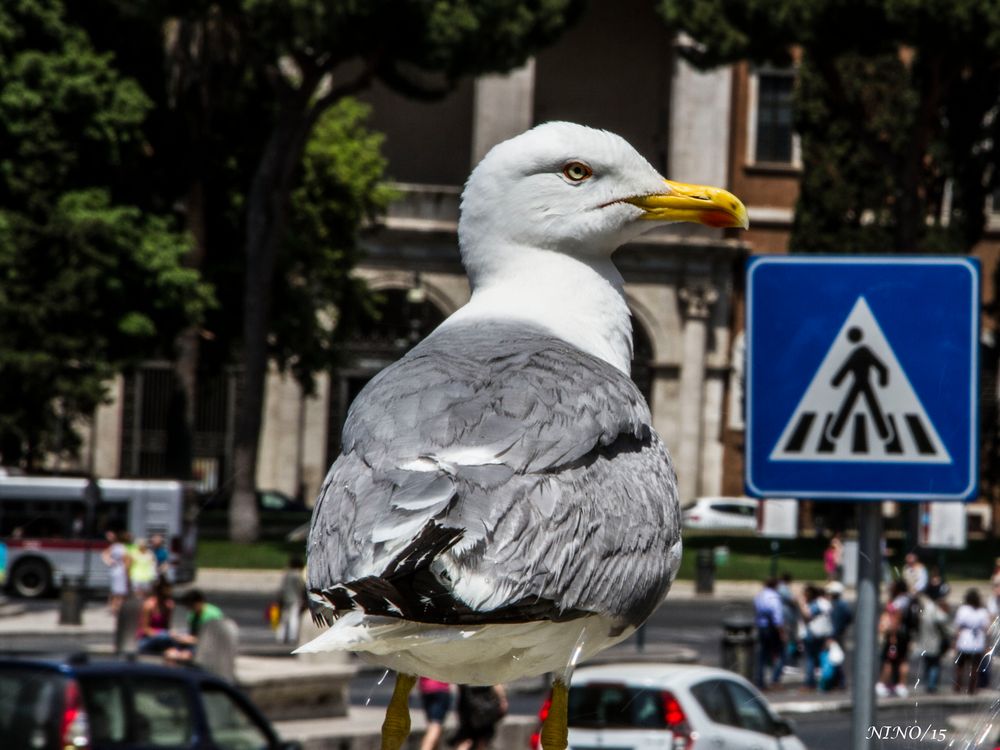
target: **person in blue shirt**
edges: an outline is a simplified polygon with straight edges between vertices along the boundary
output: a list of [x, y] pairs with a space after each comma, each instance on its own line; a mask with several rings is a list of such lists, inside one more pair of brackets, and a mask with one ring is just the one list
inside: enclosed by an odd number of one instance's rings
[[792, 588], [793, 576], [786, 571], [781, 577], [776, 589], [781, 599], [783, 607], [783, 627], [785, 635], [785, 644], [783, 652], [784, 666], [797, 665], [799, 660], [800, 646], [798, 635], [798, 625], [801, 618], [799, 611], [799, 605], [797, 597]]
[[769, 577], [764, 583], [764, 587], [754, 598], [754, 618], [757, 635], [757, 658], [754, 678], [757, 686], [765, 690], [767, 686], [766, 674], [770, 667], [770, 680], [772, 687], [780, 682], [784, 664], [783, 654], [784, 644], [784, 618], [781, 598], [777, 591], [777, 580]]

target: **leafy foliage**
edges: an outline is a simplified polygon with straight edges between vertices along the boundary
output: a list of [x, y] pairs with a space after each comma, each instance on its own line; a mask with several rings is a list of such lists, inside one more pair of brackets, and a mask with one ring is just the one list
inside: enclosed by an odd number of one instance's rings
[[742, 60], [783, 65], [799, 59], [799, 84], [796, 94], [796, 126], [801, 136], [803, 164], [802, 188], [791, 245], [797, 250], [842, 251], [969, 251], [982, 236], [986, 195], [998, 184], [996, 172], [1000, 94], [1000, 6], [989, 0], [961, 0], [945, 3], [910, 0], [865, 0], [849, 3], [832, 0], [794, 0], [730, 2], [726, 0], [661, 0], [661, 9], [667, 21], [690, 34], [696, 42], [686, 53], [695, 64], [707, 66]]
[[[785, 65], [797, 58], [796, 126], [801, 138], [803, 171], [790, 246], [797, 251], [842, 252], [971, 252], [984, 235], [989, 194], [1000, 186], [1000, 5], [992, 0], [863, 0], [847, 3], [836, 0], [660, 0], [663, 17], [696, 40], [686, 54], [696, 65], [711, 66], [740, 60]], [[982, 484], [985, 493], [1000, 498], [1000, 420], [994, 386], [1000, 365], [1000, 345], [983, 347], [984, 395], [982, 410]], [[996, 319], [998, 302], [989, 311]]]
[[130, 360], [155, 353], [174, 330], [203, 315], [212, 297], [197, 275], [180, 264], [188, 242], [167, 217], [144, 213], [116, 197], [121, 176], [142, 160], [142, 122], [150, 103], [137, 84], [117, 74], [108, 55], [97, 54], [81, 31], [66, 23], [57, 0], [15, 0], [0, 7], [0, 446], [4, 462], [36, 463], [46, 451], [72, 451], [77, 445], [73, 422], [90, 414], [103, 397], [107, 378]]
[[280, 256], [274, 292], [275, 306], [282, 312], [273, 319], [272, 355], [280, 365], [290, 365], [299, 381], [309, 386], [314, 372], [330, 367], [337, 356], [336, 342], [353, 332], [357, 317], [371, 310], [371, 301], [363, 281], [349, 274], [361, 255], [355, 238], [359, 226], [383, 212], [395, 193], [385, 183], [386, 162], [381, 152], [383, 136], [365, 129], [369, 108], [349, 97], [336, 103], [321, 116], [303, 153], [301, 181], [290, 197], [291, 213], [284, 253]]
[[[164, 211], [178, 205], [195, 241], [186, 262], [200, 269], [216, 290], [220, 306], [207, 312], [204, 326], [213, 343], [211, 364], [220, 365], [231, 352], [238, 356], [244, 375], [235, 435], [233, 537], [246, 541], [256, 536], [258, 524], [252, 494], [267, 365], [275, 359], [308, 385], [313, 373], [333, 363], [335, 335], [345, 334], [353, 316], [366, 307], [359, 284], [347, 273], [357, 257], [356, 232], [363, 219], [384, 207], [389, 195], [379, 186], [384, 167], [376, 138], [363, 130], [364, 110], [347, 98], [378, 81], [406, 95], [430, 98], [446, 95], [464, 75], [510, 70], [554, 38], [577, 16], [583, 0], [371, 0], [179, 0], [94, 0], [68, 4], [76, 23], [86, 28], [99, 49], [113, 50], [118, 64], [140, 83], [153, 104], [147, 126], [154, 177], [149, 185], [138, 184], [138, 201], [149, 210]], [[191, 347], [178, 342], [189, 366]]]

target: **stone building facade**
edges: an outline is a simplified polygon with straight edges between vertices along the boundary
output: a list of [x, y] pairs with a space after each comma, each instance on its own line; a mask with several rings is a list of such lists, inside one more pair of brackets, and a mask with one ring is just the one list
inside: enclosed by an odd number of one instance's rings
[[[749, 233], [728, 233], [690, 225], [663, 226], [617, 252], [636, 331], [635, 377], [649, 397], [655, 425], [674, 454], [684, 503], [705, 495], [742, 495], [742, 390], [743, 265], [750, 252], [787, 252], [801, 164], [791, 125], [791, 92], [794, 70], [757, 69], [745, 64], [704, 72], [693, 69], [676, 52], [687, 40], [673, 36], [648, 0], [594, 0], [576, 26], [516, 72], [464, 81], [449, 97], [432, 103], [408, 100], [377, 86], [364, 97], [373, 107], [372, 128], [385, 133], [389, 172], [401, 195], [381, 224], [365, 234], [367, 257], [357, 271], [392, 304], [396, 328], [370, 332], [353, 344], [344, 363], [319, 377], [315, 394], [306, 398], [292, 378], [273, 371], [269, 378], [257, 484], [311, 500], [339, 446], [339, 430], [351, 399], [370, 377], [467, 300], [469, 291], [458, 257], [456, 226], [461, 187], [471, 168], [491, 146], [540, 122], [563, 119], [612, 130], [629, 140], [654, 166], [671, 179], [727, 187], [747, 203], [751, 224]], [[143, 428], [135, 383], [117, 382], [115, 402], [99, 411], [94, 458], [98, 473], [111, 476], [143, 473], [143, 456], [156, 449], [151, 430]], [[196, 454], [208, 484], [226, 482], [235, 384], [221, 384], [215, 432], [196, 439]], [[984, 261], [985, 301], [993, 302], [992, 273], [1000, 246], [998, 213], [989, 237], [977, 251]]]
[[[365, 96], [373, 108], [372, 127], [385, 133], [389, 171], [401, 194], [382, 224], [365, 234], [367, 258], [356, 271], [395, 303], [436, 322], [465, 304], [470, 291], [459, 261], [456, 231], [461, 186], [472, 167], [491, 146], [542, 121], [565, 119], [611, 130], [625, 137], [664, 174], [679, 181], [728, 186], [733, 71], [698, 72], [676, 57], [675, 40], [647, 0], [592, 2], [582, 20], [557, 43], [512, 73], [467, 81], [441, 102], [425, 103], [407, 100], [377, 86]], [[747, 248], [741, 237], [697, 226], [663, 226], [619, 251], [615, 259], [624, 276], [636, 334], [636, 378], [649, 398], [655, 424], [675, 456], [684, 500], [722, 492], [725, 405], [730, 382], [734, 291]], [[350, 400], [367, 379], [410, 346], [372, 345], [393, 335], [374, 330], [370, 341], [358, 340], [341, 366], [320, 376], [314, 393], [307, 397], [290, 377], [273, 371], [269, 376], [257, 485], [312, 499], [339, 444], [339, 430]], [[136, 380], [135, 374], [116, 383], [114, 401], [96, 415], [95, 467], [100, 475], [155, 474], [159, 439], [154, 425], [142, 423], [151, 393], [141, 382], [155, 383], [154, 371]], [[207, 486], [224, 485], [230, 447], [224, 415], [217, 434], [195, 435], [196, 461]], [[220, 387], [221, 411], [232, 410], [234, 383]], [[414, 330], [425, 334], [423, 322], [415, 321]]]

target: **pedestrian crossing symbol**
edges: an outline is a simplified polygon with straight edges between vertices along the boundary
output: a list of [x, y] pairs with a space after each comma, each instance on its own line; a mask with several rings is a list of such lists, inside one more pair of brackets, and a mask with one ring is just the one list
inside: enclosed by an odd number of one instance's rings
[[909, 463], [950, 463], [950, 457], [864, 297], [860, 296], [843, 325], [771, 454], [772, 460], [904, 462]]
[[747, 265], [744, 388], [745, 430], [744, 457], [746, 493], [752, 496], [843, 500], [968, 501], [977, 497], [979, 466], [979, 372], [980, 272], [978, 260], [963, 257], [795, 256], [752, 257]]

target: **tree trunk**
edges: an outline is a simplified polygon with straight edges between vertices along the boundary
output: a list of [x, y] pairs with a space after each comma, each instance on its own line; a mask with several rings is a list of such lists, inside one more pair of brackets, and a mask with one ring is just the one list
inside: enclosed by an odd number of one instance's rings
[[286, 227], [288, 198], [307, 138], [316, 117], [303, 107], [284, 114], [276, 125], [262, 155], [253, 179], [247, 205], [246, 263], [242, 362], [243, 368], [243, 387], [237, 415], [233, 465], [234, 489], [230, 506], [229, 531], [231, 540], [246, 543], [257, 539], [259, 532], [259, 516], [255, 497], [258, 451], [265, 397], [265, 387], [268, 365], [268, 333], [270, 328], [271, 298], [275, 260]]
[[[175, 338], [175, 352], [174, 369], [176, 381], [174, 402], [178, 411], [171, 432], [179, 433], [168, 436], [168, 473], [183, 479], [191, 478], [197, 395], [197, 374], [199, 361], [200, 332], [198, 326], [189, 326]], [[195, 180], [190, 187], [186, 201], [187, 227], [195, 241], [191, 251], [184, 260], [184, 265], [201, 271], [207, 251], [207, 240], [204, 186], [200, 180]]]

